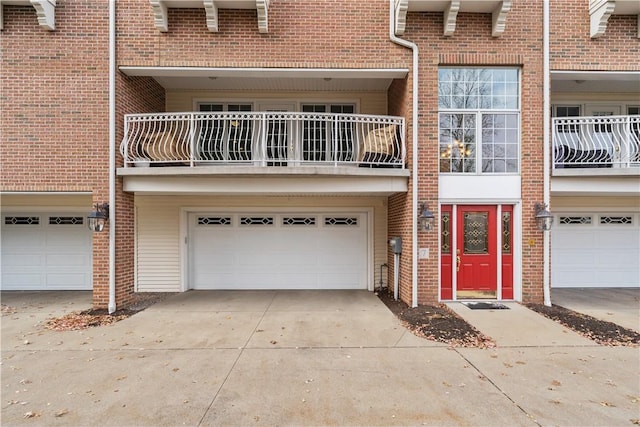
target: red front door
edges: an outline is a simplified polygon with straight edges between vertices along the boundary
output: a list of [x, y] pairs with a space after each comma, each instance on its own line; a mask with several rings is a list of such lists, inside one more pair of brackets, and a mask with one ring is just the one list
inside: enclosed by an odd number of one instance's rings
[[479, 205], [477, 206], [457, 206], [457, 240], [456, 249], [457, 299], [474, 298], [497, 298], [497, 242], [496, 221], [497, 207], [488, 205]]
[[441, 238], [440, 256], [441, 260], [441, 275], [440, 296], [442, 300], [491, 298], [514, 299], [513, 280], [513, 205], [500, 205], [501, 217], [498, 222], [498, 205], [442, 205], [440, 226]]

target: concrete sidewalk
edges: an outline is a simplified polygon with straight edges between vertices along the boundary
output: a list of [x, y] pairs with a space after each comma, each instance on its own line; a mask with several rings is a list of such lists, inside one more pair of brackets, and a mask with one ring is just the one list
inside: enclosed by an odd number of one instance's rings
[[[2, 316], [2, 425], [88, 426], [326, 425], [628, 425], [639, 417], [640, 386], [637, 380], [640, 358], [637, 348], [603, 348], [570, 332], [559, 331], [530, 313], [514, 308], [509, 315], [488, 312], [475, 319], [481, 328], [491, 326], [498, 349], [455, 349], [416, 337], [407, 331], [372, 293], [361, 291], [337, 291], [191, 292], [174, 296], [114, 325], [80, 331], [58, 332], [45, 330], [40, 323], [52, 313], [89, 307], [90, 297], [69, 292], [53, 299], [28, 293], [2, 294], [2, 303], [15, 308], [15, 313]], [[528, 336], [542, 335], [538, 342]], [[25, 419], [28, 412], [37, 416]]]

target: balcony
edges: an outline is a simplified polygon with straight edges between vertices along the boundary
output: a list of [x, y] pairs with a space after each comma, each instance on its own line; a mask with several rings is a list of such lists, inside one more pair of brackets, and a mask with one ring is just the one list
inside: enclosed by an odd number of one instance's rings
[[[405, 121], [403, 117], [326, 113], [288, 112], [185, 112], [169, 113], [135, 114], [125, 116], [124, 135], [120, 148], [124, 162], [117, 174], [124, 177], [125, 191], [152, 193], [157, 192], [177, 194], [204, 192], [211, 194], [299, 194], [388, 195], [407, 190], [407, 179], [409, 172], [405, 167]], [[289, 175], [312, 179], [286, 179]]]
[[635, 175], [640, 174], [640, 116], [629, 115], [627, 116], [569, 117], [553, 119], [553, 175]]
[[125, 168], [133, 166], [180, 166], [193, 168], [203, 166], [230, 165], [262, 167], [269, 166], [324, 166], [331, 167], [346, 166], [403, 168], [405, 159], [404, 118], [399, 117], [314, 113], [276, 112], [228, 112], [210, 113], [189, 112], [177, 113], [126, 115], [125, 120], [125, 135], [120, 148]]

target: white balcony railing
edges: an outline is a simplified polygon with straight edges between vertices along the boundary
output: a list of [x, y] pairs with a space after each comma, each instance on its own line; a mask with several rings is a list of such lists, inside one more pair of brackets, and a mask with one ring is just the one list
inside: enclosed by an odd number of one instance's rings
[[640, 116], [609, 116], [553, 118], [553, 141], [554, 169], [571, 168], [617, 168], [640, 167]]
[[125, 115], [124, 137], [120, 148], [125, 167], [146, 165], [195, 167], [206, 165], [304, 166], [341, 166], [354, 165], [376, 167], [404, 167], [405, 157], [405, 123], [403, 117], [339, 114], [284, 112], [186, 112]]

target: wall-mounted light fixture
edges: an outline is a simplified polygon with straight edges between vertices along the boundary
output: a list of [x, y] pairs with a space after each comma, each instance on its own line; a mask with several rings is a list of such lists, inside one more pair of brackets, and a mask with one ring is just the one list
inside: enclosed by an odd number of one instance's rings
[[425, 202], [420, 202], [420, 212], [418, 218], [418, 226], [420, 231], [429, 231], [433, 230], [435, 218], [433, 213], [429, 209]]
[[95, 210], [89, 213], [87, 217], [87, 222], [89, 229], [95, 232], [99, 232], [103, 231], [106, 222], [109, 218], [109, 207], [108, 203], [96, 203]]
[[540, 203], [536, 203], [534, 207], [535, 211], [535, 217], [537, 226], [539, 230], [544, 231], [549, 231], [553, 223], [553, 216], [549, 210], [547, 209], [547, 205]]

